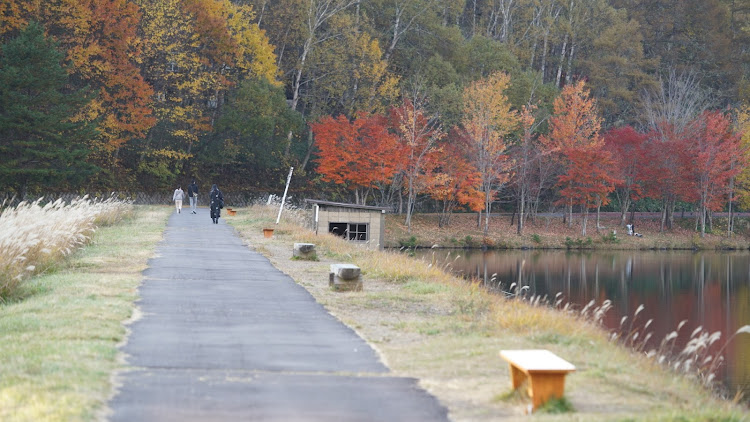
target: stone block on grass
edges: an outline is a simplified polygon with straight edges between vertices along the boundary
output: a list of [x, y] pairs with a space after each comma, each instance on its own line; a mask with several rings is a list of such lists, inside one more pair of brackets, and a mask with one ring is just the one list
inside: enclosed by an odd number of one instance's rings
[[293, 253], [293, 257], [298, 259], [307, 260], [317, 260], [317, 256], [314, 244], [308, 243], [294, 243]]
[[359, 267], [352, 264], [331, 264], [329, 276], [329, 286], [336, 291], [361, 291], [363, 287], [363, 284], [361, 280], [361, 270]]

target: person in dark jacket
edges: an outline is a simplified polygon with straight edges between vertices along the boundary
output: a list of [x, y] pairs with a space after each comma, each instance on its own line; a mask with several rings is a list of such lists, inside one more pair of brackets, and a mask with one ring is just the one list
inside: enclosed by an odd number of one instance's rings
[[198, 192], [198, 188], [194, 178], [191, 183], [188, 187], [187, 191], [189, 199], [191, 212], [193, 214], [197, 214], [196, 210], [197, 204]]
[[224, 200], [222, 192], [219, 189], [216, 184], [213, 184], [211, 190], [209, 194], [210, 200], [210, 213], [212, 220], [214, 224], [218, 224], [218, 220], [220, 216], [220, 210], [224, 205]]

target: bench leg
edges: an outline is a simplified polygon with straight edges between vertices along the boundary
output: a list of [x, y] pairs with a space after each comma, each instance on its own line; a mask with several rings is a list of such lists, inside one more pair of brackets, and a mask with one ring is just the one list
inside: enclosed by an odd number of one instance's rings
[[527, 377], [527, 375], [512, 364], [509, 364], [510, 371], [511, 377], [512, 388], [517, 389], [524, 381]]
[[534, 374], [530, 376], [529, 395], [531, 396], [534, 410], [545, 403], [552, 398], [562, 398], [564, 394], [564, 386], [565, 374]]

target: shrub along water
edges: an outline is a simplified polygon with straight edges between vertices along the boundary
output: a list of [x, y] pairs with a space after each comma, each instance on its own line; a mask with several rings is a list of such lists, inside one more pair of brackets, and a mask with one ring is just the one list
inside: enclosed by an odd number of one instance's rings
[[88, 242], [97, 226], [113, 224], [132, 211], [132, 202], [111, 198], [104, 200], [90, 199], [86, 196], [67, 203], [61, 200], [43, 203], [43, 197], [33, 202], [22, 202], [15, 207], [5, 208], [0, 215], [0, 302], [12, 296], [18, 285], [23, 279], [48, 268]]

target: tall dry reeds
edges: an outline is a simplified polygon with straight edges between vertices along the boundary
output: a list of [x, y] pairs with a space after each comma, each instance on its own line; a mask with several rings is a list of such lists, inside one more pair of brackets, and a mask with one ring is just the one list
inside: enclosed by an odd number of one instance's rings
[[97, 226], [111, 224], [119, 220], [132, 211], [132, 202], [111, 198], [104, 200], [93, 200], [85, 196], [67, 203], [60, 200], [44, 203], [42, 198], [33, 202], [22, 202], [15, 207], [7, 207], [0, 214], [0, 302], [13, 293], [24, 278], [48, 268], [86, 243], [91, 237]]
[[[623, 316], [617, 329], [609, 330], [609, 340], [644, 355], [661, 365], [673, 371], [694, 377], [707, 387], [716, 390], [723, 390], [716, 377], [718, 371], [725, 362], [724, 351], [736, 336], [743, 334], [750, 334], [750, 325], [743, 326], [729, 336], [720, 347], [716, 347], [722, 339], [722, 333], [718, 331], [712, 333], [699, 326], [689, 333], [680, 332], [688, 321], [684, 320], [680, 322], [676, 329], [668, 334], [656, 345], [651, 341], [654, 333], [651, 327], [654, 321], [650, 319], [641, 323], [638, 318], [646, 307], [639, 305], [632, 316]], [[599, 306], [593, 299], [580, 310], [566, 301], [560, 292], [553, 299], [546, 296], [528, 294], [529, 286], [521, 286], [512, 282], [507, 290], [501, 290], [510, 302], [522, 302], [535, 307], [555, 309], [579, 319], [583, 322], [590, 322], [602, 327], [604, 317], [612, 308], [611, 300], [605, 300]], [[501, 284], [494, 273], [490, 281], [490, 286]]]
[[688, 321], [684, 320], [679, 323], [676, 329], [669, 333], [655, 346], [650, 341], [654, 333], [649, 329], [654, 320], [650, 319], [643, 324], [637, 323], [637, 317], [644, 309], [644, 305], [639, 305], [631, 319], [624, 315], [620, 321], [620, 328], [610, 333], [610, 339], [645, 355], [658, 363], [675, 371], [694, 376], [708, 387], [716, 389], [720, 387], [716, 382], [716, 374], [725, 361], [723, 353], [726, 348], [737, 335], [750, 334], [750, 324], [741, 327], [727, 338], [718, 350], [713, 346], [721, 341], [722, 335], [721, 331], [709, 332], [701, 326], [696, 327], [686, 338], [687, 333], [680, 332]]

